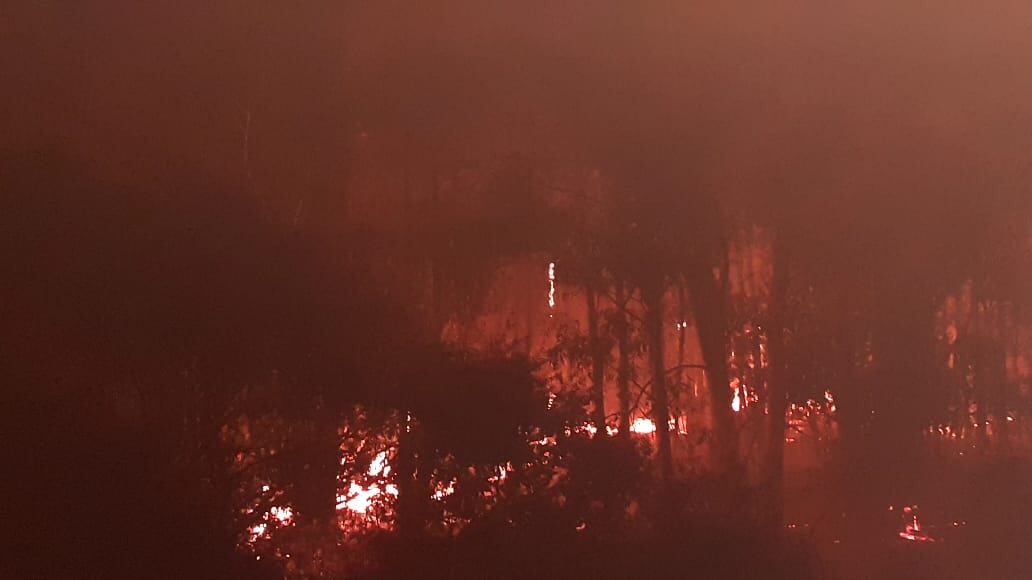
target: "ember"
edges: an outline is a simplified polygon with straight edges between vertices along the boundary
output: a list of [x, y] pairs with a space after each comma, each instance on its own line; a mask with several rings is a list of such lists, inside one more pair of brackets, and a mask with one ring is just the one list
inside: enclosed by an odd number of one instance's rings
[[921, 542], [933, 542], [935, 541], [922, 526], [919, 520], [917, 510], [917, 506], [905, 506], [903, 509], [903, 528], [898, 534], [900, 538], [910, 541]]

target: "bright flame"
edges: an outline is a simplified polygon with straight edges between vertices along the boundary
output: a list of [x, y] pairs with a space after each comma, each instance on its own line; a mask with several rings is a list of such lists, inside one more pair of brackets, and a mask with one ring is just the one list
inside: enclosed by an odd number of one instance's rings
[[372, 500], [382, 492], [379, 486], [375, 484], [365, 488], [355, 482], [351, 482], [347, 496], [338, 495], [337, 500], [337, 509], [347, 509], [353, 512], [362, 514], [366, 513], [372, 504]]
[[374, 459], [371, 463], [368, 472], [369, 476], [377, 476], [382, 475], [387, 476], [389, 474], [390, 467], [386, 465], [387, 457], [387, 451], [381, 451]]
[[650, 434], [656, 432], [656, 427], [653, 421], [644, 417], [637, 417], [632, 423], [630, 427], [630, 432], [641, 434]]
[[548, 279], [549, 283], [548, 302], [549, 309], [553, 309], [556, 305], [556, 286], [555, 282], [556, 278], [555, 271], [555, 262], [550, 262], [548, 268]]
[[293, 518], [294, 514], [292, 508], [286, 507], [272, 506], [262, 518], [262, 521], [253, 525], [248, 529], [249, 535], [249, 543], [255, 543], [259, 538], [266, 537], [275, 528], [281, 526], [288, 526], [294, 523]]
[[455, 491], [454, 487], [455, 481], [452, 481], [446, 484], [439, 483], [434, 493], [434, 499], [440, 500], [448, 496], [452, 495]]
[[[374, 483], [364, 486], [355, 481], [350, 481], [347, 493], [336, 495], [336, 510], [347, 510], [354, 513], [363, 515], [367, 514], [379, 497], [381, 502], [388, 496], [398, 496], [399, 492], [398, 488], [395, 484], [387, 483]], [[385, 477], [389, 475], [391, 467], [388, 463], [388, 451], [382, 451], [374, 457], [367, 471], [368, 475], [374, 477]]]
[[269, 511], [270, 515], [282, 524], [289, 524], [293, 517], [293, 510], [289, 507], [283, 507], [273, 506]]

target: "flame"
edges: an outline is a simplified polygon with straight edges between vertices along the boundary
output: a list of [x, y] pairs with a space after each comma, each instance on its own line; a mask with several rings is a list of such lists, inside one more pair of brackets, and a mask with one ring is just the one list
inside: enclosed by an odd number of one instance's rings
[[268, 526], [264, 523], [260, 523], [253, 526], [249, 530], [252, 542], [256, 540], [259, 537], [265, 535]]
[[274, 506], [269, 510], [269, 514], [283, 525], [288, 525], [292, 522], [293, 516], [293, 510], [289, 507], [282, 507]]
[[899, 537], [908, 541], [923, 542], [933, 542], [935, 541], [922, 527], [917, 514], [916, 506], [905, 506], [903, 510], [906, 518], [906, 522], [903, 530], [898, 533]]
[[580, 426], [577, 430], [579, 432], [586, 432], [590, 436], [594, 436], [597, 432], [597, 427], [593, 424], [589, 422], [586, 422]]
[[438, 483], [437, 488], [433, 494], [435, 499], [440, 500], [448, 496], [452, 495], [455, 491], [454, 486], [456, 482], [454, 479], [446, 484], [442, 483]]
[[643, 417], [637, 417], [632, 423], [629, 430], [633, 433], [644, 434], [650, 434], [656, 431], [655, 423], [650, 419]]
[[[249, 536], [248, 543], [254, 544], [260, 538], [267, 538], [273, 530], [279, 527], [293, 525], [294, 521], [294, 513], [292, 508], [288, 507], [272, 506], [268, 511], [263, 514], [261, 521], [249, 527], [248, 532]], [[263, 486], [264, 489], [269, 486]]]
[[364, 514], [369, 510], [375, 497], [381, 494], [381, 489], [377, 484], [373, 484], [368, 487], [364, 487], [355, 482], [351, 482], [347, 495], [338, 495], [337, 500], [337, 510], [346, 509], [355, 513]]
[[750, 403], [748, 392], [746, 387], [738, 377], [731, 379], [729, 386], [733, 389], [733, 396], [731, 402], [731, 407], [733, 412], [737, 413], [739, 412]]
[[[398, 497], [399, 491], [395, 484], [387, 483], [382, 480], [364, 485], [353, 479], [349, 481], [342, 477], [342, 483], [347, 480], [348, 486], [347, 492], [338, 494], [336, 498], [336, 507], [338, 511], [344, 510], [364, 516], [370, 516], [370, 510], [375, 507], [389, 496]], [[388, 451], [384, 450], [378, 453], [371, 462], [366, 472], [368, 476], [378, 478], [385, 478], [391, 473], [391, 467], [388, 462]]]
[[[579, 433], [586, 433], [593, 438], [597, 434], [598, 430], [594, 423], [587, 421], [571, 429], [567, 428], [565, 433], [569, 435], [574, 432]], [[607, 436], [614, 436], [618, 434], [619, 430], [615, 427], [607, 424], [605, 430]], [[545, 441], [540, 441], [539, 444], [545, 444]]]
[[368, 472], [369, 476], [377, 476], [381, 475], [385, 476], [389, 475], [390, 467], [387, 463], [387, 451], [381, 451], [374, 459], [371, 463]]
[[556, 266], [555, 262], [550, 262], [548, 266], [548, 274], [547, 274], [549, 283], [548, 300], [548, 305], [550, 309], [554, 309], [556, 305], [556, 282], [555, 268]]

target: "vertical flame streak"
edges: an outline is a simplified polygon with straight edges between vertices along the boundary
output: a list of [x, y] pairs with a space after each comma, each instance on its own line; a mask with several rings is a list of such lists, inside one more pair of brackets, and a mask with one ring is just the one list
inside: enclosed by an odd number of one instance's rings
[[555, 282], [556, 278], [555, 273], [555, 262], [550, 262], [548, 268], [548, 279], [549, 283], [548, 300], [548, 305], [550, 309], [554, 309], [556, 305], [556, 286]]

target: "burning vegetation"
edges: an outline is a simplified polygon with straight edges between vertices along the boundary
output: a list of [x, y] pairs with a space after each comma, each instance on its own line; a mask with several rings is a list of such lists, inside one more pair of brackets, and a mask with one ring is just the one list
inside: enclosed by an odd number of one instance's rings
[[1031, 44], [1024, 7], [982, 11], [951, 5], [928, 11], [879, 1], [820, 8], [681, 3], [470, 3], [430, 0], [406, 6], [311, 1], [302, 3], [85, 3], [71, 8], [41, 1], [0, 10], [0, 76], [16, 89], [0, 93], [0, 319], [5, 329], [0, 368], [5, 386], [4, 530], [0, 577], [209, 578], [990, 578], [1032, 578], [1025, 542], [1032, 530], [1032, 195], [1027, 195], [1031, 82], [1021, 76]]

